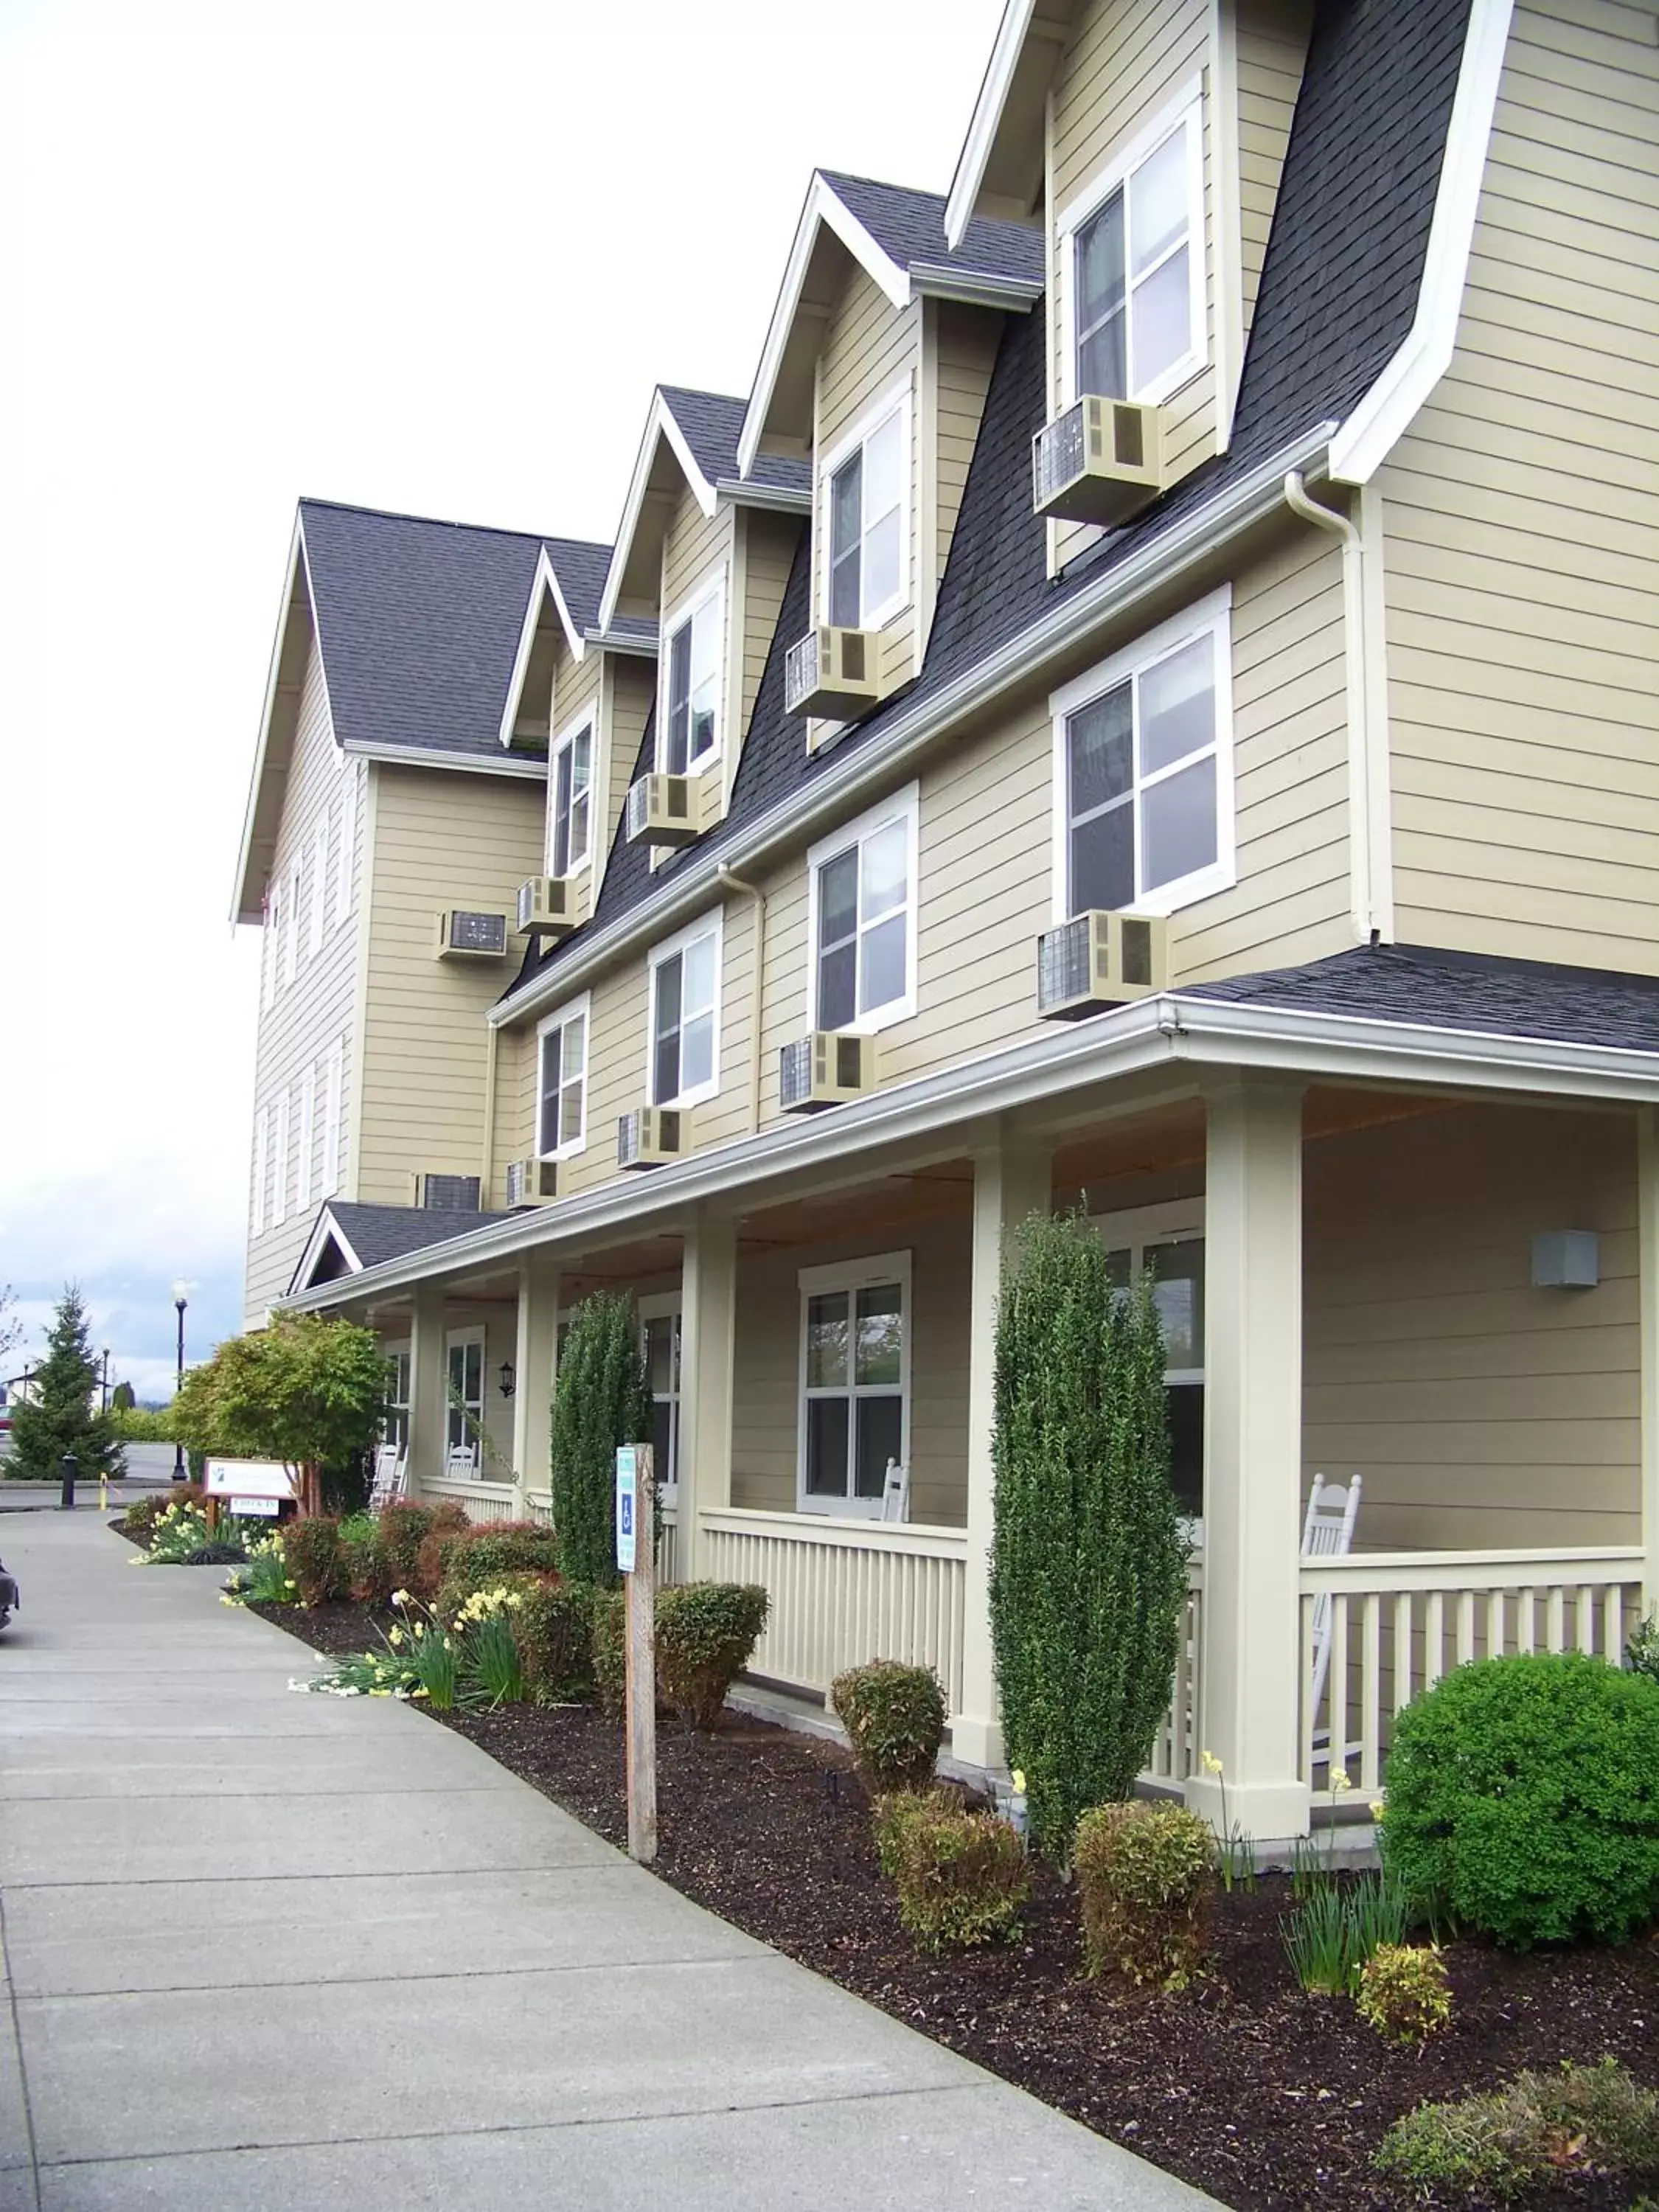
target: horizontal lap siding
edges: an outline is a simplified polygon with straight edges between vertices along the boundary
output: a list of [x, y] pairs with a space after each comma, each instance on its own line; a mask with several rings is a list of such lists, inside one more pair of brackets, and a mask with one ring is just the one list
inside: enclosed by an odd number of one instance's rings
[[627, 796], [655, 695], [656, 662], [641, 656], [610, 656], [609, 720], [605, 734], [603, 772], [599, 787], [606, 799], [605, 822], [599, 825], [596, 855], [595, 899], [625, 810]]
[[938, 307], [937, 346], [936, 580], [942, 580], [954, 534], [969, 465], [979, 434], [990, 377], [1003, 328], [1003, 318], [943, 301]]
[[1383, 471], [1397, 925], [1400, 937], [1467, 950], [1659, 972], [1659, 252], [1652, 212], [1659, 196], [1659, 61], [1649, 15], [1528, 7], [1517, 10], [1502, 82], [1453, 364]]
[[1237, 16], [1238, 131], [1243, 327], [1249, 333], [1308, 46], [1309, 27], [1306, 9], [1267, 0], [1242, 0]]
[[682, 600], [691, 594], [731, 556], [733, 508], [720, 506], [713, 516], [705, 516], [688, 486], [680, 492], [664, 542], [661, 596], [662, 615], [666, 618], [675, 614]]
[[[1305, 1168], [1304, 1473], [1364, 1478], [1360, 1540], [1365, 1548], [1576, 1546], [1638, 1540], [1639, 1398], [1634, 1139], [1631, 1123], [1612, 1116], [1474, 1108], [1329, 1138], [1308, 1146]], [[1594, 1290], [1540, 1290], [1530, 1285], [1534, 1234], [1568, 1226], [1599, 1231], [1601, 1282]]]
[[775, 633], [779, 612], [803, 525], [794, 519], [750, 509], [739, 523], [745, 538], [740, 738], [746, 739], [757, 693]]

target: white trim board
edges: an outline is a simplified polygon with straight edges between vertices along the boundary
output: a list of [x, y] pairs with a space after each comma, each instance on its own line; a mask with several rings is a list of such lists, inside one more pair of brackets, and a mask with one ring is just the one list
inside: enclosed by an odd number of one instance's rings
[[608, 631], [616, 615], [623, 577], [640, 522], [659, 444], [666, 440], [702, 514], [712, 518], [718, 502], [717, 491], [700, 470], [660, 386], [654, 388], [646, 425], [631, 476], [600, 603], [599, 629]]
[[[364, 1272], [364, 1265], [327, 1203], [322, 1205], [291, 1279], [291, 1284], [305, 1281], [320, 1260], [327, 1242], [336, 1243], [354, 1276]], [[289, 1296], [296, 1295], [290, 1287]]]
[[945, 224], [947, 244], [953, 249], [960, 245], [970, 221], [1012, 82], [1035, 15], [1036, 0], [1009, 0], [999, 27], [948, 193]]
[[498, 734], [502, 747], [509, 747], [539, 623], [544, 596], [550, 597], [557, 611], [572, 658], [579, 662], [584, 658], [586, 642], [572, 619], [545, 545], [540, 550], [520, 631]]

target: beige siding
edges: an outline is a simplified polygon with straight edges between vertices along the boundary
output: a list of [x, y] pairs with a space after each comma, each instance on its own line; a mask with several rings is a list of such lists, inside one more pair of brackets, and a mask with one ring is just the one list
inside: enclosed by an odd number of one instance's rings
[[938, 307], [937, 344], [936, 580], [943, 580], [974, 450], [979, 434], [990, 378], [1005, 324], [1001, 317], [946, 301]]
[[1453, 365], [1383, 471], [1397, 929], [1402, 940], [1655, 973], [1659, 965], [1659, 48], [1588, 25], [1580, 9], [1519, 8], [1506, 59]]
[[[322, 1198], [328, 1070], [331, 1052], [339, 1050], [343, 1072], [338, 1157], [341, 1189], [350, 1190], [355, 1170], [345, 1140], [354, 1079], [350, 1051], [357, 957], [357, 904], [360, 763], [345, 760], [334, 743], [321, 663], [313, 642], [308, 650], [270, 880], [286, 906], [293, 870], [299, 868], [300, 892], [292, 981], [281, 963], [287, 930], [264, 932], [255, 1085], [256, 1121], [286, 1097], [286, 1141], [280, 1163], [266, 1157], [266, 1191], [274, 1194], [279, 1172], [284, 1194], [283, 1222], [271, 1228], [270, 1197], [264, 1209], [264, 1230], [249, 1241], [243, 1310], [248, 1325], [259, 1325], [269, 1305], [287, 1291]], [[301, 1205], [301, 1095], [308, 1075], [314, 1090], [307, 1197]], [[323, 942], [318, 951], [311, 950], [319, 832], [322, 837]], [[338, 902], [340, 841], [343, 832], [352, 841], [349, 903], [343, 913]]]
[[[1361, 1547], [1552, 1547], [1638, 1541], [1638, 1356], [1634, 1139], [1632, 1123], [1609, 1116], [1479, 1108], [1332, 1137], [1308, 1146], [1305, 1167], [1305, 1474], [1364, 1475]], [[1530, 1284], [1534, 1233], [1567, 1226], [1600, 1231], [1601, 1282], [1593, 1290], [1542, 1290]]]
[[602, 773], [596, 780], [596, 787], [605, 797], [605, 812], [598, 848], [595, 896], [602, 882], [623, 817], [644, 732], [655, 696], [658, 664], [653, 659], [630, 655], [610, 655]]
[[380, 764], [376, 767], [374, 874], [368, 963], [362, 1096], [362, 1146], [353, 1194], [366, 1202], [408, 1203], [417, 1171], [477, 1174], [483, 1156], [486, 1012], [511, 979], [511, 963], [438, 960], [434, 956], [436, 915], [446, 906], [512, 912], [518, 884], [542, 866], [544, 793], [539, 781]]
[[757, 690], [775, 637], [779, 612], [803, 526], [797, 519], [750, 509], [738, 521], [745, 540], [744, 574], [745, 578], [741, 678], [740, 737], [746, 738]]
[[1299, 91], [1309, 40], [1308, 10], [1295, 0], [1241, 0], [1237, 20], [1240, 197], [1243, 325], [1246, 334], [1250, 327], [1294, 110]]
[[680, 604], [732, 556], [733, 509], [721, 505], [713, 516], [705, 516], [689, 487], [682, 487], [664, 542], [660, 608], [665, 619], [672, 618]]

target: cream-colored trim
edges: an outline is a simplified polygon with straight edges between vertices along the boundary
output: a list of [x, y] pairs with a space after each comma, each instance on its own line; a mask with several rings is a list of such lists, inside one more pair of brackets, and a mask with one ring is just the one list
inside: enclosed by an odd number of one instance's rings
[[1396, 934], [1395, 890], [1390, 720], [1389, 706], [1383, 495], [1380, 484], [1372, 482], [1360, 488], [1358, 497], [1362, 574], [1360, 590], [1362, 633], [1365, 663], [1364, 677], [1367, 830], [1370, 844], [1370, 927], [1382, 941], [1393, 942]]
[[[645, 1044], [645, 1083], [642, 1096], [654, 1106], [683, 1111], [717, 1095], [720, 1085], [721, 1030], [724, 1011], [724, 907], [718, 905], [686, 927], [653, 947], [647, 960], [647, 1018]], [[673, 1097], [659, 1099], [654, 1096], [657, 975], [661, 966], [711, 934], [714, 940], [714, 977], [712, 1006], [711, 1073], [706, 1082], [678, 1091]], [[681, 1033], [683, 1039], [684, 1021], [684, 993], [682, 986]]]
[[615, 617], [623, 575], [648, 489], [650, 472], [659, 441], [666, 441], [704, 517], [714, 516], [719, 495], [697, 464], [660, 386], [655, 389], [633, 471], [600, 603], [599, 629], [608, 631]]
[[368, 761], [412, 768], [426, 768], [544, 781], [548, 769], [545, 758], [524, 756], [477, 756], [428, 747], [381, 745], [348, 740], [340, 744], [343, 753]]
[[1207, 114], [1215, 301], [1213, 339], [1217, 453], [1228, 450], [1242, 368], [1244, 341], [1242, 205], [1240, 160], [1237, 0], [1209, 0], [1210, 85]]
[[817, 580], [821, 598], [816, 619], [828, 623], [831, 586], [831, 489], [836, 473], [895, 416], [900, 424], [900, 510], [904, 519], [896, 598], [868, 608], [863, 605], [863, 561], [860, 554], [860, 605], [858, 628], [878, 632], [896, 619], [913, 601], [918, 520], [914, 513], [911, 465], [915, 380], [908, 366], [862, 408], [830, 449], [815, 460], [815, 528], [821, 530], [823, 555]]
[[845, 1035], [874, 1035], [916, 1013], [920, 894], [919, 878], [919, 783], [914, 781], [861, 816], [844, 824], [809, 849], [806, 859], [808, 926], [806, 938], [805, 1028], [817, 1029], [819, 914], [818, 878], [821, 866], [896, 822], [903, 824], [907, 834], [906, 961], [905, 989], [901, 996], [846, 1024]]
[[1649, 1105], [1638, 1115], [1638, 1233], [1640, 1437], [1640, 1478], [1644, 1617], [1659, 1610], [1659, 1114]]
[[482, 1134], [480, 1154], [480, 1183], [481, 1207], [488, 1209], [491, 1200], [495, 1147], [495, 1127], [501, 1030], [486, 1024], [486, 1039]]
[[1014, 76], [1035, 13], [1036, 0], [1007, 0], [947, 196], [945, 226], [947, 244], [952, 251], [959, 246], [970, 221]]
[[[320, 1259], [325, 1245], [331, 1241], [336, 1243], [353, 1274], [363, 1273], [363, 1264], [326, 1201], [320, 1209], [292, 1277], [289, 1295], [295, 1295], [292, 1286], [309, 1287], [309, 1278]], [[399, 1347], [393, 1346], [386, 1346], [388, 1352]]]
[[[811, 1297], [845, 1291], [850, 1298], [860, 1288], [896, 1285], [901, 1291], [901, 1374], [896, 1393], [901, 1405], [900, 1465], [908, 1466], [910, 1458], [912, 1361], [915, 1321], [912, 1253], [908, 1249], [799, 1270], [799, 1359], [796, 1395], [797, 1436], [796, 1509], [800, 1513], [836, 1519], [879, 1519], [883, 1510], [883, 1498], [811, 1496], [806, 1490], [808, 1317]], [[848, 1328], [848, 1380], [844, 1390], [825, 1388], [825, 1395], [844, 1397], [852, 1407], [860, 1395], [851, 1364], [855, 1352], [855, 1333]], [[848, 1468], [851, 1473], [857, 1428], [848, 1413]], [[895, 1395], [893, 1385], [866, 1386], [866, 1394], [886, 1398]]]
[[304, 542], [302, 512], [296, 512], [284, 574], [283, 591], [270, 658], [238, 855], [230, 918], [233, 925], [259, 921], [258, 902], [264, 885], [251, 885], [249, 873], [258, 800], [266, 774], [280, 671], [289, 624], [294, 616], [295, 581], [302, 578], [307, 616], [312, 628], [330, 732], [335, 729], [318, 617]]
[[368, 987], [376, 874], [378, 819], [380, 771], [372, 761], [365, 766], [366, 791], [357, 811], [361, 817], [356, 948], [350, 1057], [350, 1102], [347, 1116], [349, 1169], [346, 1194], [355, 1195], [359, 1184], [362, 1147], [366, 1086], [362, 1077], [366, 1058], [369, 993]]
[[[543, 1018], [536, 1030], [532, 1069], [532, 1148], [536, 1158], [555, 1162], [576, 1157], [586, 1150], [590, 1125], [589, 1093], [592, 1053], [592, 994], [585, 992]], [[544, 1091], [543, 1056], [547, 1038], [556, 1032], [561, 1033], [580, 1016], [583, 1023], [583, 1061], [581, 1073], [581, 1131], [579, 1138], [566, 1140], [548, 1152], [541, 1148], [541, 1110]]]
[[572, 659], [579, 664], [585, 657], [586, 641], [573, 621], [545, 545], [541, 548], [520, 631], [499, 732], [500, 741], [504, 748], [509, 746], [539, 622], [544, 595], [550, 596], [560, 618]]
[[923, 662], [936, 605], [939, 576], [939, 308], [932, 298], [922, 301], [915, 433], [918, 440], [916, 496], [920, 510], [914, 520], [915, 575], [914, 592], [914, 662], [919, 671]]

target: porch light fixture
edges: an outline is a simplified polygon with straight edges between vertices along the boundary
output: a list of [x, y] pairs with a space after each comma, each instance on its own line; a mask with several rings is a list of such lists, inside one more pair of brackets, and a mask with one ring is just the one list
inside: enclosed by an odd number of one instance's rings
[[515, 1372], [513, 1363], [503, 1360], [499, 1370], [501, 1394], [504, 1399], [511, 1399], [514, 1393], [515, 1386]]
[[1534, 1287], [1595, 1287], [1599, 1283], [1599, 1232], [1577, 1230], [1559, 1230], [1535, 1233], [1533, 1242], [1532, 1282]]

